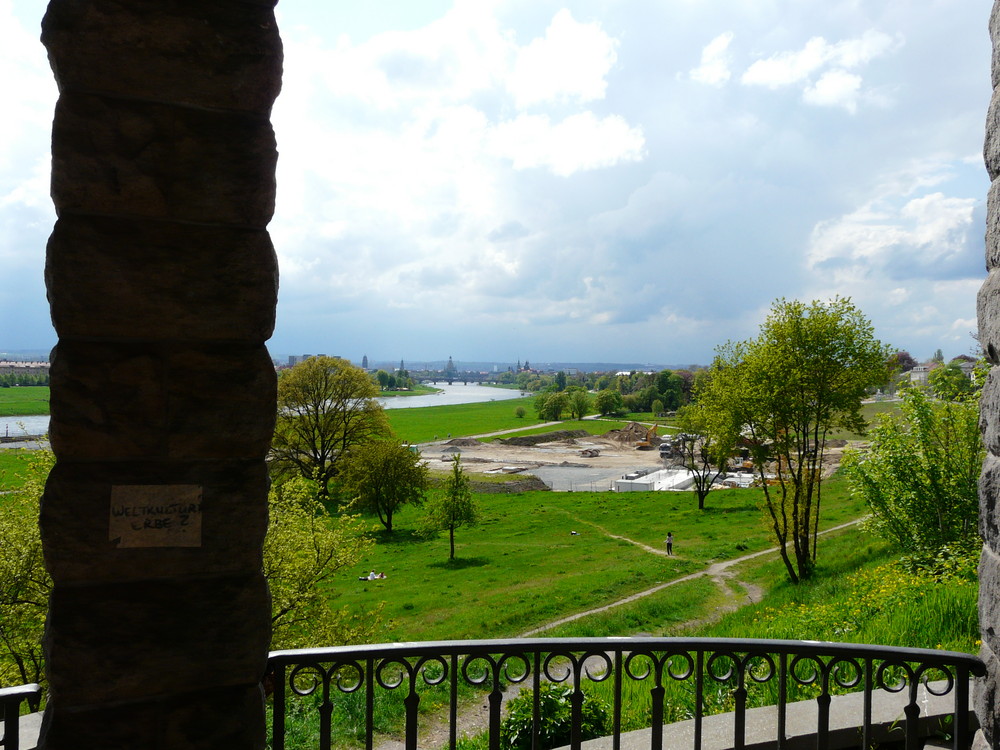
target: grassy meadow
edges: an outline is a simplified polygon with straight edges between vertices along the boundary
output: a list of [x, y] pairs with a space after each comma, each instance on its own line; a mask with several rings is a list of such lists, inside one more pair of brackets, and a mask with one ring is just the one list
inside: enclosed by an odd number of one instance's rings
[[32, 416], [49, 414], [49, 386], [20, 386], [18, 387], [0, 388], [0, 417], [11, 416]]
[[[698, 511], [693, 493], [564, 493], [542, 492], [478, 496], [483, 519], [478, 526], [456, 531], [456, 560], [449, 562], [447, 536], [424, 537], [419, 532], [423, 512], [418, 508], [404, 508], [394, 520], [395, 533], [373, 532], [373, 551], [331, 589], [331, 604], [364, 613], [384, 601], [385, 628], [380, 640], [407, 640], [510, 637], [570, 613], [599, 606], [705, 567], [710, 563], [774, 546], [758, 506], [758, 490], [722, 490], [709, 495], [706, 511]], [[823, 529], [859, 517], [862, 508], [848, 495], [844, 481], [837, 480], [825, 491]], [[661, 550], [667, 531], [675, 533], [675, 557], [662, 557], [614, 536], [621, 536]], [[385, 581], [361, 582], [357, 578], [371, 569], [387, 574]]]
[[[397, 439], [412, 443], [427, 442], [436, 439], [446, 439], [450, 434], [452, 438], [505, 430], [529, 428], [542, 422], [536, 418], [532, 405], [534, 400], [531, 396], [523, 398], [479, 403], [426, 407], [410, 409], [391, 409], [385, 411]], [[519, 419], [515, 414], [515, 410], [519, 405], [525, 408], [525, 416]]]

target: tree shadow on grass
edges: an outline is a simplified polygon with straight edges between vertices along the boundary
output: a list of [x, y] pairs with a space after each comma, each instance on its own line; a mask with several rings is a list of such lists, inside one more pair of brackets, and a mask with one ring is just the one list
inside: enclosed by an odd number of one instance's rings
[[386, 546], [409, 545], [423, 543], [428, 541], [428, 536], [420, 531], [409, 529], [396, 529], [391, 533], [386, 532], [384, 528], [379, 528], [370, 533], [370, 537], [378, 546]]
[[475, 567], [481, 567], [489, 564], [489, 559], [485, 557], [472, 557], [470, 558], [458, 558], [429, 564], [429, 567], [450, 570], [460, 570]]

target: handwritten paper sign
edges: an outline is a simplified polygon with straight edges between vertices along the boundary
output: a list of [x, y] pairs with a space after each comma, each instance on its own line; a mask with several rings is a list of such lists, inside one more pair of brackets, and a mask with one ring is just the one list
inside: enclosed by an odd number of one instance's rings
[[119, 548], [184, 547], [200, 547], [202, 523], [202, 485], [121, 485], [112, 487], [109, 522], [109, 539]]

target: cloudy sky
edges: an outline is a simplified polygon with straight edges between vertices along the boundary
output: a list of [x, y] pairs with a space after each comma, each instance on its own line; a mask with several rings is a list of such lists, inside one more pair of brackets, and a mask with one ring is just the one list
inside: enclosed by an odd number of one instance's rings
[[[976, 293], [984, 275], [983, 238], [988, 182], [980, 153], [989, 96], [988, 0], [380, 0], [366, 3], [282, 0], [277, 11], [285, 46], [284, 89], [272, 112], [280, 150], [276, 215], [269, 228], [281, 263], [281, 290], [272, 355], [316, 352], [379, 360], [595, 361], [708, 364], [716, 344], [753, 335], [774, 298], [824, 299], [849, 295], [871, 318], [881, 339], [923, 360], [940, 347], [948, 357], [971, 350]], [[38, 37], [42, 0], [0, 0], [0, 78], [6, 85], [0, 136], [0, 351], [53, 345], [42, 278], [44, 246], [54, 218], [47, 194], [49, 125], [56, 93]]]

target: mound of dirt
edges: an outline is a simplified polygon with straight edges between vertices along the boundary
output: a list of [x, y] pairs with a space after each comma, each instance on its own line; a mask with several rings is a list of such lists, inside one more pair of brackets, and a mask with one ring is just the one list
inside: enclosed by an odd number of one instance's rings
[[464, 447], [472, 447], [481, 445], [480, 441], [479, 441], [474, 438], [463, 437], [450, 440], [445, 443], [446, 445]]
[[530, 475], [518, 475], [518, 479], [502, 483], [470, 481], [470, 487], [473, 492], [495, 494], [513, 494], [531, 491], [547, 491], [549, 487], [537, 477]]
[[532, 446], [544, 443], [591, 436], [586, 430], [560, 430], [551, 432], [525, 436], [517, 436], [505, 439], [498, 438], [496, 442], [507, 445], [520, 446]]

